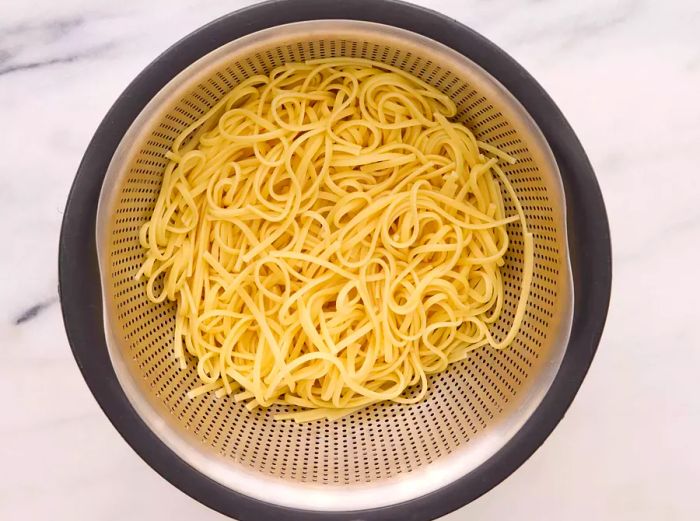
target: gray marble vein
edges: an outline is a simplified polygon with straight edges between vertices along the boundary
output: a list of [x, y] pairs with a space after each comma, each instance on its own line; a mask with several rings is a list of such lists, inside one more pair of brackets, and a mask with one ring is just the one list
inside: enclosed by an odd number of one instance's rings
[[112, 48], [112, 45], [106, 44], [90, 49], [86, 49], [84, 52], [71, 54], [59, 57], [46, 59], [41, 61], [37, 61], [13, 64], [5, 67], [0, 66], [0, 76], [6, 75], [12, 73], [29, 70], [60, 64], [67, 64], [86, 59], [93, 59], [97, 57], [102, 53]]
[[39, 302], [22, 311], [14, 320], [14, 324], [18, 326], [31, 321], [37, 317], [48, 308], [53, 305], [58, 303], [58, 296], [55, 296]]
[[60, 64], [67, 64], [87, 59], [93, 59], [103, 55], [117, 45], [118, 39], [113, 35], [97, 34], [92, 28], [106, 20], [105, 16], [88, 18], [77, 15], [41, 22], [25, 22], [0, 28], [0, 76]]

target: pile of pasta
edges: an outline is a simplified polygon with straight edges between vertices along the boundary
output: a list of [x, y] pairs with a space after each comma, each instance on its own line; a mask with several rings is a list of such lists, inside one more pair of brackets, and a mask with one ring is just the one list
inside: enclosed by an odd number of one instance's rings
[[[533, 244], [520, 203], [499, 162], [515, 162], [509, 155], [477, 139], [465, 125], [449, 120], [457, 113], [454, 103], [437, 89], [396, 68], [367, 60], [338, 58], [286, 64], [240, 83], [174, 141], [153, 215], [139, 231], [146, 258], [136, 278], [145, 277], [147, 298], [156, 303], [168, 299], [178, 303], [172, 349], [183, 370], [192, 356], [202, 385], [188, 392], [191, 399], [208, 391], [243, 402], [249, 408], [285, 405], [275, 417], [300, 421], [335, 419], [383, 400], [412, 404], [426, 397], [429, 377], [481, 346], [503, 349], [516, 337], [527, 303], [533, 268]], [[497, 341], [490, 329], [499, 320], [504, 304], [503, 265], [509, 242], [506, 225], [518, 222], [522, 228], [524, 251], [520, 296], [510, 330]], [[505, 215], [504, 193], [516, 209], [513, 215]]]

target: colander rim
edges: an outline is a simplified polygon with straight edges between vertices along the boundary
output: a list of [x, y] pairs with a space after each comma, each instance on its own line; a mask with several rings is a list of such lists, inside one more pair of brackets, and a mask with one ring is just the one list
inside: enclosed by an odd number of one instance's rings
[[[59, 290], [66, 330], [73, 354], [89, 387], [106, 415], [131, 447], [164, 478], [194, 498], [220, 512], [241, 519], [428, 519], [441, 516], [479, 497], [513, 472], [544, 442], [570, 405], [595, 354], [607, 313], [611, 283], [611, 250], [608, 224], [602, 196], [590, 164], [576, 136], [552, 100], [522, 67], [496, 46], [464, 25], [430, 10], [395, 0], [355, 0], [333, 3], [322, 0], [274, 0], [228, 14], [189, 35], [164, 52], [131, 83], [109, 111], [90, 142], [70, 192], [62, 226], [59, 247]], [[473, 60], [503, 84], [527, 110], [543, 132], [558, 163], [566, 196], [570, 254], [575, 291], [574, 314], [570, 339], [558, 373], [543, 401], [520, 431], [491, 458], [475, 470], [439, 490], [413, 500], [378, 509], [331, 513], [292, 509], [259, 501], [226, 488], [190, 467], [159, 440], [135, 412], [118, 383], [108, 355], [102, 324], [102, 301], [95, 238], [95, 219], [100, 190], [109, 162], [127, 128], [149, 100], [177, 73], [204, 55], [231, 40], [259, 30], [288, 23], [317, 19], [351, 19], [382, 23], [422, 34], [451, 48]], [[576, 248], [577, 243], [586, 243], [586, 249]]]

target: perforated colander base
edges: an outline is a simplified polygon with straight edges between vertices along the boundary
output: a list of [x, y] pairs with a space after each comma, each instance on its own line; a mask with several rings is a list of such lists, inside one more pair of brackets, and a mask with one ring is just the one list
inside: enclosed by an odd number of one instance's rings
[[[525, 420], [549, 386], [565, 348], [571, 313], [571, 288], [565, 237], [563, 197], [556, 167], [545, 141], [518, 103], [478, 66], [448, 49], [412, 33], [364, 22], [335, 21], [294, 24], [250, 35], [215, 51], [184, 71], [153, 100], [129, 130], [112, 161], [102, 193], [98, 223], [98, 242], [110, 354], [120, 381], [137, 410], [156, 433], [186, 461], [214, 479], [248, 494], [303, 508], [308, 500], [291, 493], [309, 486], [326, 490], [329, 503], [337, 491], [355, 490], [353, 508], [391, 503], [427, 492], [469, 471], [503, 445]], [[254, 74], [265, 74], [282, 63], [334, 56], [367, 58], [396, 66], [437, 87], [452, 98], [459, 108], [456, 118], [466, 124], [479, 139], [499, 147], [519, 161], [504, 168], [519, 197], [535, 240], [535, 265], [532, 291], [521, 331], [509, 350], [480, 349], [431, 380], [427, 399], [415, 405], [379, 404], [333, 422], [323, 421], [304, 424], [273, 420], [269, 411], [249, 411], [229, 397], [217, 398], [211, 394], [189, 400], [185, 393], [198, 384], [193, 360], [183, 372], [173, 357], [174, 303], [153, 304], [145, 298], [144, 283], [133, 280], [144, 256], [138, 240], [139, 227], [151, 216], [167, 161], [165, 155], [177, 135], [242, 80]], [[502, 320], [494, 327], [498, 337], [509, 329], [519, 294], [523, 242], [517, 222], [508, 228], [511, 241], [504, 270], [506, 297]], [[410, 483], [412, 487], [394, 488], [391, 497], [377, 497], [380, 486]], [[372, 484], [373, 496], [364, 495], [368, 484]], [[506, 213], [516, 213], [507, 199]], [[347, 509], [346, 501], [334, 507]]]

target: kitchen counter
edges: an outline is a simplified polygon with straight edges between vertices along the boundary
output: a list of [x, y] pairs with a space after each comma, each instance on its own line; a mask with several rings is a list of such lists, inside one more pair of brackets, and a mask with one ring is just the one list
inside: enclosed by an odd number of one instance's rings
[[[464, 22], [497, 43], [528, 69], [556, 101], [579, 136], [595, 168], [609, 212], [614, 254], [614, 283], [608, 322], [592, 368], [569, 412], [543, 446], [512, 477], [478, 500], [443, 519], [450, 521], [604, 520], [699, 520], [700, 440], [700, 335], [697, 297], [700, 292], [700, 192], [698, 150], [700, 139], [700, 6], [697, 1], [654, 2], [648, 1], [532, 2], [426, 0], [419, 2]], [[0, 424], [0, 520], [212, 521], [225, 519], [172, 487], [137, 457], [108, 422], [82, 380], [65, 337], [57, 294], [57, 251], [62, 212], [77, 166], [94, 130], [114, 100], [137, 73], [167, 47], [202, 24], [250, 2], [177, 0], [99, 2], [88, 0], [0, 2], [0, 219], [3, 245], [0, 260], [0, 391], [3, 407]]]

